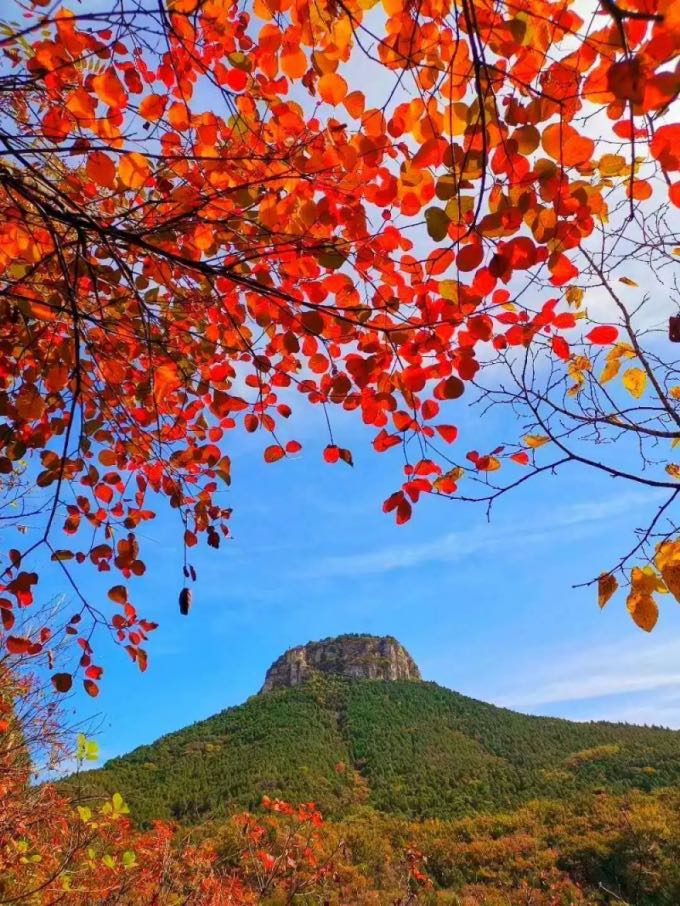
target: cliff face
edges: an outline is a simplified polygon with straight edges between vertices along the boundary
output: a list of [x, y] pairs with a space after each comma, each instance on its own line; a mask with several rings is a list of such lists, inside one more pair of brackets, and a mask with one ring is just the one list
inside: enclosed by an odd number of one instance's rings
[[350, 678], [378, 679], [383, 680], [412, 679], [417, 680], [421, 678], [417, 665], [403, 646], [395, 638], [364, 635], [343, 636], [310, 643], [290, 649], [275, 661], [267, 672], [262, 692], [299, 685], [307, 680], [316, 673], [332, 674]]

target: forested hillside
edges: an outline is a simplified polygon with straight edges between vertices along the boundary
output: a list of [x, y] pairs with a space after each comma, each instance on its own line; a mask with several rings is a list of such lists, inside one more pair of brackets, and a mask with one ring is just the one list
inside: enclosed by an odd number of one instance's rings
[[318, 677], [306, 684], [253, 697], [244, 703], [106, 763], [103, 769], [88, 774], [80, 780], [95, 791], [122, 793], [138, 822], [172, 817], [188, 824], [226, 815], [243, 808], [258, 809], [263, 795], [295, 802], [314, 800], [328, 817], [339, 818], [356, 811], [361, 804], [401, 817], [447, 819], [514, 808], [533, 799], [563, 798], [586, 791], [622, 793], [677, 785], [680, 781], [680, 732], [610, 723], [576, 723], [564, 720], [527, 716], [477, 701], [428, 682], [349, 680], [338, 677]]

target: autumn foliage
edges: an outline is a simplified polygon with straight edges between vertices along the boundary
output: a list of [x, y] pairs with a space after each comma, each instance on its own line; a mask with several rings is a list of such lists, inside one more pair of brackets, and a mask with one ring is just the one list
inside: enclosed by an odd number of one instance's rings
[[[65, 758], [71, 753], [80, 767], [97, 757], [97, 745], [80, 734], [74, 752], [65, 747], [69, 738], [60, 715], [35, 678], [20, 678], [0, 664], [0, 903], [52, 904], [56, 902], [86, 905], [112, 903], [136, 906], [188, 904], [199, 906], [248, 906], [319, 901], [319, 897], [333, 897], [333, 903], [343, 902], [342, 890], [352, 883], [352, 873], [341, 852], [341, 841], [323, 838], [323, 819], [313, 802], [295, 806], [277, 799], [263, 798], [259, 815], [245, 813], [234, 815], [227, 828], [192, 834], [168, 822], [155, 821], [148, 831], [135, 828], [128, 807], [118, 792], [103, 800], [80, 789], [76, 777], [67, 792], [51, 783], [34, 783], [36, 767], [62, 769]], [[422, 855], [412, 848], [404, 852], [402, 880], [405, 895], [395, 905], [415, 902], [410, 893], [431, 883], [422, 870]]]
[[[676, 253], [669, 216], [680, 201], [680, 128], [670, 117], [679, 82], [674, 63], [680, 40], [678, 5], [670, 0], [603, 0], [585, 15], [568, 0], [375, 2], [257, 0], [246, 9], [227, 0], [168, 0], [151, 9], [85, 9], [25, 0], [0, 37], [0, 467], [10, 526], [38, 528], [30, 544], [17, 533], [3, 565], [0, 610], [10, 653], [31, 657], [49, 649], [51, 624], [26, 634], [14, 628], [18, 609], [33, 604], [39, 579], [31, 558], [46, 549], [77, 593], [77, 563], [108, 574], [108, 600], [81, 599], [64, 630], [80, 645], [81, 680], [94, 696], [102, 673], [91, 646], [93, 626], [105, 625], [143, 671], [147, 663], [146, 643], [155, 626], [138, 613], [129, 581], [146, 571], [140, 537], [164, 500], [178, 515], [186, 552], [203, 539], [215, 549], [229, 533], [230, 433], [259, 433], [268, 464], [299, 454], [294, 411], [304, 404], [329, 412], [324, 460], [352, 465], [352, 452], [333, 435], [331, 410], [340, 406], [371, 428], [376, 452], [401, 447], [404, 471], [382, 508], [403, 524], [422, 494], [486, 501], [528, 480], [575, 463], [656, 487], [674, 502], [680, 468], [668, 462], [642, 476], [646, 442], [671, 445], [680, 437], [672, 363], [642, 341], [633, 318], [635, 280], [617, 267], [635, 260], [659, 281]], [[457, 406], [479, 399], [521, 408], [518, 437], [493, 449], [457, 451]], [[656, 621], [655, 591], [676, 593], [677, 544], [671, 541], [643, 573], [656, 541], [650, 533], [629, 555], [639, 561], [627, 605], [645, 630]], [[632, 465], [601, 457], [600, 445], [632, 432], [641, 439], [640, 461]], [[373, 73], [384, 94], [366, 91], [361, 71]], [[586, 306], [593, 291], [606, 303], [599, 316]], [[54, 687], [67, 692], [73, 676], [56, 674]], [[619, 376], [632, 408], [608, 384]], [[626, 575], [627, 557], [606, 573]], [[185, 554], [187, 583], [196, 575]]]
[[[0, 697], [3, 717], [0, 726], [0, 902], [7, 904], [123, 904], [127, 906], [271, 906], [324, 904], [328, 906], [553, 906], [601, 906], [610, 901], [639, 906], [673, 906], [680, 895], [680, 838], [677, 821], [679, 801], [677, 788], [617, 795], [603, 792], [555, 801], [534, 799], [512, 810], [444, 820], [415, 821], [362, 806], [336, 822], [325, 822], [314, 803], [295, 805], [265, 796], [256, 812], [211, 817], [192, 829], [160, 820], [140, 830], [120, 793], [101, 798], [88, 792], [85, 775], [75, 775], [68, 786], [30, 783], [32, 773], [41, 765], [64, 766], [63, 758], [72, 755], [80, 767], [97, 758], [97, 745], [81, 735], [73, 752], [53, 698], [35, 681], [19, 678], [3, 667]], [[579, 753], [581, 763], [608, 757], [602, 747]]]

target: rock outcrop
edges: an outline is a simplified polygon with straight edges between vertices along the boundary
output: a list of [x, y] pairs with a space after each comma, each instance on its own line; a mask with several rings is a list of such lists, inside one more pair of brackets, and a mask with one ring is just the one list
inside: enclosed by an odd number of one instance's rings
[[396, 639], [390, 636], [383, 637], [368, 635], [343, 635], [296, 647], [288, 650], [272, 664], [267, 672], [262, 692], [295, 686], [305, 682], [316, 674], [331, 674], [349, 678], [388, 680], [408, 679], [420, 680], [420, 672], [412, 657]]

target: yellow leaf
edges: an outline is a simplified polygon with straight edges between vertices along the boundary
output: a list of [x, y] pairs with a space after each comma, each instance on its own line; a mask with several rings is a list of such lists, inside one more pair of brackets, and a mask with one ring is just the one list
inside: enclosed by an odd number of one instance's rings
[[655, 563], [661, 574], [665, 584], [672, 595], [680, 602], [680, 540], [668, 540], [658, 545], [655, 559]]
[[610, 380], [618, 374], [620, 369], [620, 360], [616, 357], [612, 358], [608, 357], [606, 364], [599, 378], [600, 383], [602, 384]]
[[626, 160], [622, 155], [612, 154], [606, 154], [599, 160], [599, 167], [600, 171], [603, 176], [614, 176], [619, 175], [624, 172], [627, 166]]
[[598, 604], [600, 608], [603, 608], [618, 588], [618, 581], [612, 574], [602, 573], [598, 579]]
[[658, 606], [651, 594], [645, 594], [637, 593], [633, 591], [629, 595], [627, 599], [627, 607], [635, 623], [642, 629], [649, 632], [653, 629], [658, 619]]
[[623, 385], [634, 398], [638, 399], [643, 395], [647, 381], [647, 374], [640, 368], [630, 368], [624, 374], [622, 378]]
[[665, 467], [665, 471], [672, 477], [677, 480], [680, 480], [680, 465], [671, 463]]
[[526, 435], [523, 439], [524, 444], [530, 448], [535, 449], [549, 442], [550, 438], [544, 435]]
[[632, 346], [626, 343], [617, 343], [607, 354], [606, 364], [599, 379], [600, 383], [604, 383], [616, 376], [619, 372], [622, 358], [635, 358], [636, 354]]
[[628, 277], [621, 277], [620, 279], [619, 277], [619, 282], [631, 287], [638, 287], [638, 285], [635, 281]]
[[481, 456], [477, 462], [477, 467], [479, 471], [484, 471], [486, 472], [495, 471], [501, 468], [501, 462], [497, 457], [490, 455], [488, 456]]
[[661, 578], [656, 572], [652, 566], [649, 565], [642, 568], [638, 567], [634, 567], [631, 572], [631, 577], [632, 593], [644, 595], [650, 595], [655, 592], [667, 593], [667, 590]]
[[669, 389], [669, 394], [672, 398], [676, 400], [680, 400], [680, 385], [676, 385]]
[[586, 291], [583, 288], [575, 286], [568, 287], [566, 294], [566, 299], [569, 304], [574, 305], [577, 309], [581, 305]]

